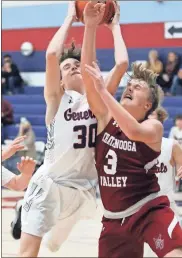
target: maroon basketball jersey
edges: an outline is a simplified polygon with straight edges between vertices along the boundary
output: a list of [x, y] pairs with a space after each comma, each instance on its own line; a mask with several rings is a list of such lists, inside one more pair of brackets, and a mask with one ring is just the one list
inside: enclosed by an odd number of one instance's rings
[[157, 158], [160, 154], [160, 152], [156, 152], [144, 143], [131, 141], [120, 129], [115, 121], [112, 119], [101, 134], [97, 136], [96, 145], [96, 166], [98, 171], [100, 191], [103, 204], [105, 209], [112, 212], [118, 212], [123, 211], [130, 207], [147, 196], [160, 190], [157, 178], [155, 174], [157, 170], [156, 164], [157, 162]]

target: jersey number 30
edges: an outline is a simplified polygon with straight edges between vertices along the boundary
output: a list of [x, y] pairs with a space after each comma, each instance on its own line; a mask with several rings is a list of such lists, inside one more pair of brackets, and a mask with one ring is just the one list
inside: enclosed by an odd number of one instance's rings
[[[74, 143], [73, 147], [76, 149], [84, 148], [88, 146], [90, 148], [95, 147], [96, 139], [97, 124], [92, 124], [88, 127], [84, 125], [79, 125], [74, 127], [73, 130], [74, 132], [78, 132], [78, 141], [80, 142]], [[87, 136], [88, 134], [88, 138]]]

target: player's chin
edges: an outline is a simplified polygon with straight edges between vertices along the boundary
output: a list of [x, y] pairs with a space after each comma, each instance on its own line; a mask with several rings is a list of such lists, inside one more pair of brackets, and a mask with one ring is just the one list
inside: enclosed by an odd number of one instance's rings
[[77, 73], [73, 75], [72, 76], [72, 80], [82, 80], [82, 76], [81, 73]]
[[133, 105], [132, 100], [131, 100], [127, 98], [123, 98], [122, 100], [121, 98], [120, 104], [124, 107]]

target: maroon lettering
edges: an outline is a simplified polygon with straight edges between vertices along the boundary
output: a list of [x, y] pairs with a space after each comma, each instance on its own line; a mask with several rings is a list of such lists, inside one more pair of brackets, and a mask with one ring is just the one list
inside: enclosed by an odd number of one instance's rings
[[166, 173], [167, 171], [167, 166], [163, 163], [159, 163], [159, 160], [156, 165], [157, 167], [157, 172], [155, 173]]
[[66, 110], [64, 114], [64, 117], [66, 121], [70, 121], [72, 118], [71, 108], [67, 110]]

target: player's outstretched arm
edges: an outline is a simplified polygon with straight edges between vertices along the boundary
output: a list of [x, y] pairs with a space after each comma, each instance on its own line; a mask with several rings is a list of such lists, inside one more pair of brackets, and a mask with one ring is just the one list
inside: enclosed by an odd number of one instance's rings
[[27, 188], [28, 184], [35, 169], [36, 162], [32, 159], [28, 157], [24, 158], [24, 157], [21, 158], [21, 162], [17, 164], [17, 167], [21, 173], [21, 174], [17, 176], [15, 175], [11, 172], [4, 168], [3, 167], [2, 173], [3, 171], [2, 182], [4, 181], [3, 185], [7, 188], [18, 191], [21, 191]]
[[96, 61], [96, 32], [98, 24], [99, 24], [103, 17], [105, 9], [105, 4], [100, 3], [96, 4], [94, 2], [90, 1], [86, 6], [84, 10], [84, 19], [85, 27], [82, 47], [81, 60], [81, 70], [86, 91], [88, 102], [91, 109], [97, 118], [103, 117], [107, 112], [107, 109], [103, 101], [93, 85], [93, 81], [89, 74], [86, 72], [85, 68], [85, 64], [87, 64], [92, 65], [92, 61]]
[[172, 156], [177, 169], [177, 176], [180, 178], [182, 178], [182, 148], [180, 144], [176, 141], [175, 141], [173, 145]]
[[105, 80], [105, 84], [109, 92], [113, 95], [115, 94], [117, 90], [121, 80], [128, 68], [129, 62], [127, 49], [123, 38], [121, 33], [120, 24], [120, 7], [118, 3], [116, 2], [112, 2], [115, 6], [115, 15], [113, 20], [111, 24], [107, 25], [106, 25], [111, 31], [113, 35], [114, 42], [115, 58], [115, 64], [114, 68], [110, 71], [109, 75], [107, 76]]
[[68, 12], [67, 16], [63, 24], [56, 33], [50, 42], [47, 49], [46, 54], [46, 84], [44, 90], [44, 96], [47, 104], [54, 105], [58, 105], [60, 101], [60, 97], [63, 93], [63, 91], [60, 86], [60, 74], [59, 61], [61, 56], [64, 49], [64, 44], [66, 40], [69, 30], [71, 27], [73, 22], [77, 20], [76, 18], [75, 1], [70, 1], [69, 3]]
[[6, 149], [2, 151], [2, 161], [4, 161], [12, 156], [18, 151], [23, 150], [25, 146], [24, 147], [23, 141], [25, 140], [26, 136], [22, 136], [18, 137], [14, 140], [13, 141], [10, 145], [8, 145]]
[[90, 75], [93, 80], [95, 87], [95, 88], [100, 95], [102, 99], [107, 107], [111, 115], [116, 121], [121, 129], [126, 135], [129, 139], [136, 141], [140, 141], [146, 143], [156, 143], [161, 142], [162, 137], [163, 133], [163, 128], [162, 124], [158, 121], [153, 119], [147, 120], [142, 123], [140, 123], [123, 108], [111, 95], [107, 90], [105, 87], [103, 78], [102, 77], [100, 70], [97, 64], [93, 63], [94, 67], [87, 65], [86, 66], [86, 70]]

